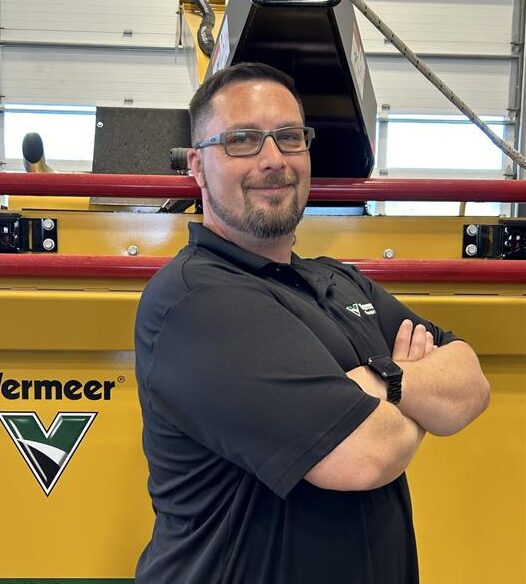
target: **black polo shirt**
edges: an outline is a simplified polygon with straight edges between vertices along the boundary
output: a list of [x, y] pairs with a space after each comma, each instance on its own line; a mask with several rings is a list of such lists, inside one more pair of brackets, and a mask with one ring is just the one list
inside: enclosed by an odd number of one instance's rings
[[245, 251], [198, 224], [190, 224], [190, 244], [152, 278], [141, 297], [136, 326], [137, 375], [144, 422], [143, 442], [150, 469], [149, 487], [156, 515], [152, 538], [138, 562], [136, 584], [414, 584], [418, 582], [416, 553], [409, 496], [405, 474], [385, 487], [365, 492], [339, 492], [320, 489], [301, 479], [304, 475], [359, 425], [377, 406], [378, 400], [364, 393], [344, 372], [364, 363], [372, 355], [391, 354], [396, 331], [405, 317], [425, 324], [439, 346], [456, 338], [420, 318], [355, 269], [328, 258], [302, 259], [293, 254], [291, 265], [277, 263]]

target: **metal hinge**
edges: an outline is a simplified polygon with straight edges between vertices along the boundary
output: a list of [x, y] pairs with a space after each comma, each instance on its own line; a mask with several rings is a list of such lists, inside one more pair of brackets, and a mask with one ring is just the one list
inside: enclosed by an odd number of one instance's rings
[[50, 218], [25, 218], [19, 213], [10, 213], [0, 212], [0, 253], [14, 253], [31, 252], [54, 253], [58, 252], [58, 241], [57, 220]]
[[462, 257], [467, 258], [477, 258], [510, 259], [522, 260], [526, 259], [526, 221], [522, 220], [504, 220], [495, 225], [477, 224], [463, 225], [463, 244]]

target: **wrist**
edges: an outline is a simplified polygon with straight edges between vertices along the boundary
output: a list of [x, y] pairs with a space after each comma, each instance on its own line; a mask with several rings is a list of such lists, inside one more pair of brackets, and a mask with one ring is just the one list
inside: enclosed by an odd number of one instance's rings
[[351, 370], [346, 373], [347, 377], [356, 383], [363, 392], [373, 397], [375, 397], [385, 401], [387, 400], [387, 383], [380, 377], [376, 374], [366, 365], [362, 365]]
[[388, 356], [379, 355], [371, 357], [366, 362], [367, 367], [383, 380], [386, 386], [386, 399], [391, 403], [396, 405], [400, 403], [402, 396], [402, 389], [403, 369], [394, 361]]

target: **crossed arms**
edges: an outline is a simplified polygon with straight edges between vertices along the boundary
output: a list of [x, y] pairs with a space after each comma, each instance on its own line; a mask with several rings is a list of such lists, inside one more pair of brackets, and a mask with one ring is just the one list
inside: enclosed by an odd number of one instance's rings
[[433, 344], [433, 337], [422, 324], [416, 326], [409, 320], [403, 320], [395, 340], [392, 357], [404, 370], [401, 402], [395, 406], [386, 401], [386, 384], [364, 365], [347, 372], [347, 376], [359, 385], [363, 391], [381, 399], [379, 406], [344, 440], [306, 474], [305, 479], [321, 488], [337, 490], [365, 490], [380, 487], [392, 481], [402, 473], [410, 462], [427, 431], [437, 435], [447, 435], [455, 433], [467, 425], [485, 410], [489, 403], [489, 385], [481, 370], [477, 357], [471, 348], [462, 341], [455, 341], [438, 348]]
[[[351, 344], [339, 351], [346, 339], [329, 320], [316, 321], [318, 311], [314, 308], [304, 311], [310, 321], [298, 317], [284, 302], [276, 302], [276, 296], [245, 278], [232, 278], [220, 271], [224, 281], [212, 285], [200, 284], [200, 272], [188, 279], [193, 287], [170, 305], [170, 309], [161, 311], [153, 301], [143, 320], [162, 317], [152, 343], [150, 329], [138, 326], [139, 349], [144, 347], [141, 374], [145, 398], [154, 412], [197, 443], [257, 477], [279, 496], [284, 497], [302, 477], [322, 488], [349, 490], [371, 489], [390, 482], [405, 470], [426, 430], [438, 434], [453, 433], [474, 419], [487, 405], [489, 388], [471, 348], [413, 314], [392, 296], [370, 284], [366, 296], [371, 299], [379, 312], [373, 341], [391, 353], [404, 370], [403, 398], [398, 407], [386, 402], [383, 382], [367, 368], [358, 365], [345, 375], [345, 370], [367, 358], [367, 343], [352, 357], [346, 356]], [[401, 322], [408, 319], [419, 322], [433, 332], [437, 348], [424, 328]], [[159, 290], [151, 287], [150, 298], [158, 296]]]

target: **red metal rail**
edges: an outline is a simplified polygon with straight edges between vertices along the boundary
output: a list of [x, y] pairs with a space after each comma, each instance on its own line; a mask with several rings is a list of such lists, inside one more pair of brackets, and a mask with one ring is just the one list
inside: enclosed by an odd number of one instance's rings
[[[526, 283], [526, 261], [509, 260], [462, 259], [464, 260], [342, 260], [356, 265], [368, 276], [379, 282], [426, 282], [491, 283]], [[134, 257], [45, 255], [27, 254], [0, 254], [0, 277], [73, 278], [148, 279], [171, 258], [165, 257]]]
[[[313, 179], [310, 200], [317, 201], [354, 201], [377, 200], [495, 202], [526, 202], [526, 181], [500, 180], [434, 179], [425, 180], [413, 179], [338, 179]], [[170, 175], [140, 175], [53, 173], [36, 173], [32, 174], [0, 172], [0, 194], [16, 195], [125, 197], [191, 199], [200, 198], [200, 191], [193, 178]]]

